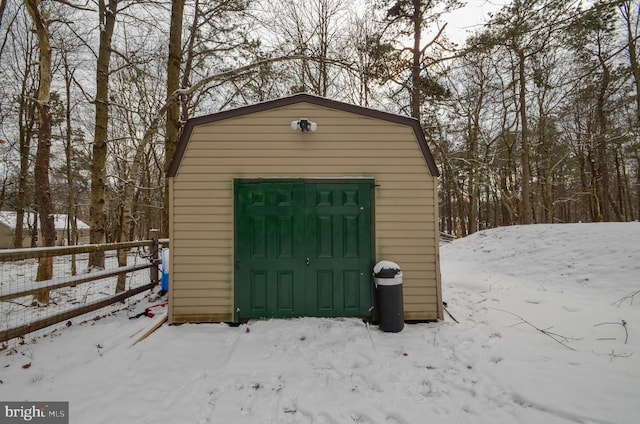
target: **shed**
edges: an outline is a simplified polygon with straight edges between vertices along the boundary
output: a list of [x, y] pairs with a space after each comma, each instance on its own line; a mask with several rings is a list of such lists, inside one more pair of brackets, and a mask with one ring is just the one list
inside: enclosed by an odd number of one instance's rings
[[169, 322], [235, 322], [259, 318], [311, 316], [376, 318], [374, 289], [372, 275], [373, 264], [382, 259], [399, 263], [404, 273], [403, 293], [405, 321], [427, 321], [443, 319], [439, 259], [437, 168], [418, 120], [307, 94], [296, 95], [188, 120], [168, 172], [170, 257]]
[[[14, 211], [0, 211], [0, 248], [14, 248], [15, 229], [17, 221], [17, 213]], [[70, 226], [69, 217], [67, 214], [54, 214], [54, 224], [56, 232], [56, 245], [62, 246], [68, 244], [68, 234]], [[23, 226], [23, 234], [22, 247], [30, 247], [32, 235], [35, 226], [33, 222], [39, 218], [36, 213], [28, 213], [24, 215]], [[90, 226], [84, 222], [76, 218], [76, 224], [78, 231], [78, 244], [85, 244], [89, 243]], [[36, 239], [41, 246], [42, 235], [39, 225]]]

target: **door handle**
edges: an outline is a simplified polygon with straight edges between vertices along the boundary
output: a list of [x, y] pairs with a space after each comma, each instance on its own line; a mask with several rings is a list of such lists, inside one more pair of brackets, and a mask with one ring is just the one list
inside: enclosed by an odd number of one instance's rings
[[310, 265], [310, 258], [306, 258], [306, 264], [307, 266]]

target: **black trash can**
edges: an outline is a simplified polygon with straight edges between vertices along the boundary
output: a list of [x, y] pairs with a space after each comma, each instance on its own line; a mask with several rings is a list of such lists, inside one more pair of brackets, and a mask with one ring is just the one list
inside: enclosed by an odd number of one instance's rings
[[378, 308], [379, 329], [386, 332], [400, 332], [404, 326], [403, 291], [402, 286], [403, 277], [402, 272], [398, 264], [390, 261], [382, 261], [375, 265], [373, 275], [376, 288], [376, 293]]

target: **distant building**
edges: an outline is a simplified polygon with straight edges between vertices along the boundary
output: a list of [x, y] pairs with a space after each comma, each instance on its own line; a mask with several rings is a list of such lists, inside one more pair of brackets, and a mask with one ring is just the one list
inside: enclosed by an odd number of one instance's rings
[[[16, 212], [12, 211], [0, 211], [0, 248], [14, 248], [14, 241], [17, 216]], [[70, 222], [67, 214], [55, 214], [56, 246], [68, 245], [68, 236], [70, 229]], [[23, 224], [23, 234], [22, 247], [30, 247], [33, 233], [35, 227], [34, 222], [37, 215], [33, 213], [25, 213]], [[89, 243], [89, 238], [90, 228], [88, 224], [76, 218], [78, 233], [78, 244], [85, 244]], [[39, 220], [37, 226], [38, 232], [36, 240], [38, 245], [41, 245], [42, 236], [40, 223]]]

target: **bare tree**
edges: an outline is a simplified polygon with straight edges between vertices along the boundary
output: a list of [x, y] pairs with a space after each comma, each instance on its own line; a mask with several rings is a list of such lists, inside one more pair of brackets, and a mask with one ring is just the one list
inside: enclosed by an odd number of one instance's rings
[[[182, 57], [182, 34], [183, 30], [184, 0], [173, 0], [172, 5], [169, 44], [168, 50], [169, 52], [169, 57], [167, 65], [167, 98], [174, 92], [180, 88]], [[165, 158], [164, 172], [167, 173], [178, 143], [181, 126], [180, 117], [180, 103], [176, 102], [167, 108], [167, 113], [165, 129]], [[166, 180], [164, 193], [166, 206], [163, 210], [162, 235], [168, 236], [169, 212], [168, 204], [169, 192], [168, 180]], [[199, 8], [197, 1], [195, 9], [197, 14]]]
[[640, 65], [638, 59], [638, 53], [637, 43], [640, 36], [639, 31], [640, 31], [639, 24], [640, 17], [639, 8], [640, 6], [636, 0], [623, 0], [618, 7], [623, 20], [626, 34], [630, 68], [633, 79], [633, 83], [635, 94], [635, 100], [637, 123], [640, 128]]
[[[68, 244], [73, 245], [77, 244], [78, 238], [78, 231], [76, 219], [76, 196], [74, 190], [74, 179], [72, 155], [73, 153], [73, 131], [72, 108], [72, 97], [71, 92], [73, 84], [73, 77], [76, 70], [70, 64], [67, 50], [63, 49], [61, 53], [65, 79], [65, 119], [66, 127], [64, 136], [66, 167], [65, 165], [67, 188], [67, 212], [69, 227]], [[76, 268], [76, 258], [74, 253], [71, 263], [71, 274], [75, 275], [77, 271]]]
[[587, 85], [584, 96], [592, 102], [594, 127], [589, 131], [593, 142], [593, 149], [589, 152], [593, 178], [592, 191], [594, 203], [594, 221], [610, 221], [612, 217], [611, 210], [616, 209], [616, 205], [611, 201], [610, 160], [610, 139], [613, 132], [611, 114], [614, 109], [613, 104], [613, 99], [619, 77], [614, 60], [614, 51], [621, 51], [616, 45], [615, 9], [613, 4], [597, 4], [583, 12], [580, 18], [572, 28], [570, 42], [583, 73], [583, 78]]
[[292, 54], [317, 58], [317, 60], [301, 60], [292, 67], [282, 68], [282, 74], [285, 78], [286, 93], [295, 92], [309, 92], [325, 97], [335, 95], [343, 90], [342, 68], [333, 66], [330, 59], [351, 63], [352, 59], [345, 56], [349, 52], [348, 33], [348, 5], [338, 0], [315, 0], [311, 1], [293, 0], [283, 0], [278, 2], [267, 2], [268, 9], [263, 16], [265, 30], [272, 36], [267, 38], [268, 46], [281, 54]]
[[559, 41], [559, 34], [567, 28], [572, 21], [568, 13], [573, 7], [573, 3], [562, 0], [546, 0], [542, 2], [535, 0], [516, 0], [502, 8], [489, 22], [484, 32], [471, 43], [477, 48], [490, 47], [507, 49], [513, 56], [513, 83], [517, 88], [515, 105], [520, 122], [519, 135], [520, 135], [521, 195], [518, 221], [522, 224], [530, 224], [534, 222], [531, 168], [531, 153], [529, 111], [529, 91], [528, 83], [531, 79], [530, 61], [542, 52], [550, 48]]
[[[436, 65], [448, 60], [455, 55], [446, 53], [450, 46], [444, 35], [446, 24], [442, 24], [441, 19], [443, 14], [462, 6], [457, 0], [394, 0], [380, 2], [380, 7], [385, 10], [385, 27], [378, 37], [377, 45], [371, 47], [375, 50], [382, 50], [389, 61], [397, 63], [387, 67], [391, 71], [386, 78], [399, 84], [402, 92], [409, 98], [408, 112], [412, 117], [423, 120], [422, 106], [426, 100], [446, 95], [446, 90], [437, 77]], [[399, 40], [411, 36], [411, 47], [405, 47]], [[393, 50], [387, 47], [393, 45]]]
[[[640, 36], [640, 6], [637, 0], [624, 0], [619, 7], [626, 33], [629, 62], [632, 79], [633, 89], [635, 93], [635, 104], [636, 128], [634, 132], [635, 138], [635, 148], [631, 147], [630, 152], [636, 163], [637, 180], [635, 184], [637, 200], [634, 204], [631, 198], [631, 183], [627, 177], [625, 182], [626, 190], [628, 217], [629, 220], [637, 219], [640, 214], [640, 195], [638, 192], [640, 189], [640, 66], [638, 57], [640, 53], [638, 49], [637, 41]], [[637, 215], [633, 213], [634, 208], [637, 212]]]
[[[3, 68], [10, 71], [15, 79], [15, 85], [9, 83], [19, 89], [15, 96], [8, 96], [14, 99], [17, 104], [16, 116], [17, 126], [17, 150], [19, 154], [17, 176], [17, 188], [15, 196], [16, 224], [14, 232], [14, 248], [23, 248], [25, 216], [26, 209], [31, 203], [33, 182], [31, 177], [32, 155], [32, 141], [35, 137], [37, 116], [36, 109], [36, 102], [31, 100], [37, 95], [39, 77], [35, 71], [34, 63], [38, 63], [39, 56], [37, 35], [27, 29], [32, 19], [24, 14], [24, 10], [15, 10], [8, 34], [10, 38], [10, 48], [15, 54], [8, 55]], [[4, 81], [8, 81], [7, 75]]]
[[[36, 157], [35, 177], [36, 185], [36, 202], [41, 225], [44, 246], [55, 246], [55, 229], [49, 175], [49, 167], [51, 147], [51, 126], [50, 103], [52, 76], [52, 53], [50, 41], [48, 13], [40, 0], [25, 0], [25, 5], [31, 16], [38, 36], [40, 52], [39, 65], [40, 80], [38, 94], [36, 101], [38, 112], [38, 147]], [[40, 258], [36, 281], [49, 280], [53, 275], [53, 264], [52, 257]], [[43, 292], [35, 298], [44, 303], [49, 303], [49, 292]]]
[[[90, 228], [90, 240], [92, 244], [104, 243], [106, 238], [105, 192], [106, 180], [107, 148], [109, 116], [109, 87], [110, 65], [112, 50], [112, 41], [120, 0], [98, 0], [99, 36], [99, 45], [96, 74], [95, 119], [95, 124], [91, 170]], [[90, 253], [89, 267], [104, 268], [104, 251]]]

